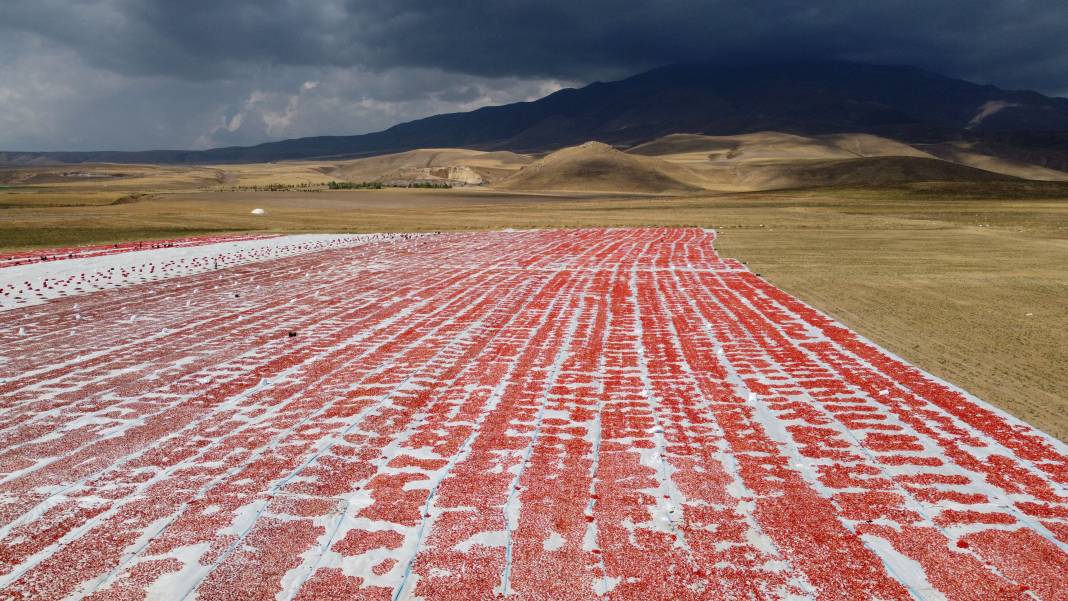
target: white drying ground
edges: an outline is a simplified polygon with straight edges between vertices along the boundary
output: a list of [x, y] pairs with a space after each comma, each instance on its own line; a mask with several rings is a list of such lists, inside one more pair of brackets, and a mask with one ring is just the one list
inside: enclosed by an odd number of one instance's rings
[[352, 235], [330, 234], [305, 234], [280, 236], [184, 247], [161, 248], [58, 261], [18, 265], [0, 268], [0, 311], [40, 304], [56, 298], [66, 297], [129, 285], [195, 274], [216, 269], [331, 249], [354, 246], [371, 242], [385, 242], [399, 238], [397, 234], [370, 234]]

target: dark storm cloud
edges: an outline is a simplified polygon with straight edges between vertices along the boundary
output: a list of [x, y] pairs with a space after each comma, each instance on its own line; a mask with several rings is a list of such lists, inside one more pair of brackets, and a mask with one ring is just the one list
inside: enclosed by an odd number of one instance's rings
[[[136, 144], [211, 144], [219, 139], [246, 142], [282, 136], [362, 131], [436, 110], [462, 109], [482, 103], [520, 99], [556, 85], [611, 78], [665, 63], [700, 60], [734, 62], [830, 58], [917, 65], [954, 76], [1011, 87], [1025, 87], [1056, 94], [1068, 91], [1068, 4], [1060, 0], [912, 0], [857, 2], [853, 0], [669, 0], [633, 2], [598, 0], [245, 0], [3, 0], [0, 4], [0, 99], [16, 113], [46, 122], [40, 111], [67, 112], [121, 103], [159, 101], [160, 108], [102, 111], [139, 119], [130, 130], [148, 138]], [[310, 109], [331, 110], [359, 122], [305, 115]], [[0, 130], [0, 146], [34, 137]], [[40, 133], [36, 145], [58, 138]]]
[[634, 2], [599, 0], [416, 0], [398, 1], [364, 0], [303, 1], [289, 0], [102, 0], [71, 3], [65, 0], [5, 0], [0, 15], [7, 28], [31, 31], [74, 48], [92, 64], [132, 75], [167, 75], [194, 79], [226, 77], [252, 63], [304, 66], [427, 67], [485, 76], [542, 76], [584, 78], [592, 71], [631, 71], [652, 65], [689, 60], [772, 60], [786, 58], [854, 58], [921, 63], [934, 68], [960, 70], [987, 80], [998, 74], [1042, 89], [1062, 88], [1068, 50], [1068, 3], [1048, 0], [900, 0], [892, 2], [862, 2], [835, 0], [669, 0]]

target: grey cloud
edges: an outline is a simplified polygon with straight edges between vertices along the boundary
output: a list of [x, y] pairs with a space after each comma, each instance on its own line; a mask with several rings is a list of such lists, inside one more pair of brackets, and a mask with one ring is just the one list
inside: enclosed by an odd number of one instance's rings
[[190, 80], [157, 76], [131, 76], [110, 72], [79, 61], [75, 52], [26, 39], [19, 42], [32, 51], [14, 55], [4, 54], [4, 40], [0, 46], [0, 149], [29, 150], [62, 150], [192, 148], [252, 144], [291, 137], [364, 133], [383, 129], [398, 122], [449, 111], [468, 110], [482, 106], [537, 98], [570, 83], [552, 80], [459, 76], [433, 69], [397, 68], [379, 72], [358, 68], [314, 67], [250, 67], [242, 76], [223, 80]]
[[[148, 147], [253, 142], [289, 136], [368, 131], [440, 110], [462, 110], [490, 103], [517, 100], [561, 84], [613, 78], [665, 63], [699, 60], [738, 62], [809, 58], [839, 58], [887, 63], [908, 63], [957, 77], [1057, 94], [1068, 91], [1068, 4], [1055, 0], [900, 0], [893, 2], [856, 2], [852, 0], [661, 0], [657, 1], [563, 0], [183, 0], [4, 0], [0, 5], [0, 100], [7, 110], [0, 118], [0, 147]], [[321, 81], [321, 87], [301, 93], [304, 81]], [[239, 128], [229, 120], [244, 110]], [[286, 112], [293, 97], [298, 97], [296, 109]], [[81, 122], [74, 115], [95, 115]]]
[[852, 0], [672, 0], [621, 2], [617, 0], [326, 0], [311, 2], [291, 0], [91, 0], [6, 0], [0, 10], [0, 27], [30, 31], [76, 50], [92, 65], [128, 74], [207, 79], [232, 77], [252, 64], [368, 68], [422, 67], [489, 77], [507, 76], [589, 78], [591, 74], [615, 74], [683, 60], [771, 60], [784, 58], [852, 58], [905, 62], [962, 75], [1051, 90], [1064, 89], [1068, 39], [1062, 34], [1068, 18], [1068, 4], [1055, 0], [900, 0], [893, 2], [856, 2]]

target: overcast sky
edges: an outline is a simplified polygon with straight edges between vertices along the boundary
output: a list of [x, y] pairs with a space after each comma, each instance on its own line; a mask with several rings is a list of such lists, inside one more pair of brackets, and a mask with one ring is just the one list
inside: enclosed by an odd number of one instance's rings
[[830, 58], [920, 66], [948, 75], [1011, 88], [1028, 88], [1068, 96], [1068, 1], [1051, 0], [547, 0], [0, 0], [0, 150], [51, 150], [203, 148], [323, 134], [342, 135], [375, 131], [396, 123], [437, 113], [537, 98], [562, 87], [622, 77], [657, 65], [690, 60], [763, 61]]

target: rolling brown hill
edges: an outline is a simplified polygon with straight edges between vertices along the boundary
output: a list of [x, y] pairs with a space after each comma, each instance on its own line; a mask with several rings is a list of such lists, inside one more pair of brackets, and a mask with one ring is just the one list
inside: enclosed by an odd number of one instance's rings
[[671, 157], [673, 161], [682, 161], [684, 155], [695, 155], [689, 159], [739, 161], [827, 159], [843, 159], [874, 156], [916, 156], [932, 158], [930, 154], [904, 143], [870, 134], [836, 134], [810, 137], [773, 131], [726, 136], [714, 136], [694, 134], [672, 134], [631, 148], [627, 152], [646, 156]]
[[1035, 175], [1033, 166], [1013, 165], [1001, 160], [972, 153], [967, 163], [944, 152], [945, 160], [929, 152], [897, 141], [868, 134], [835, 134], [809, 137], [777, 132], [759, 132], [734, 136], [710, 136], [690, 134], [674, 134], [631, 148], [628, 153], [655, 158], [687, 168], [696, 175], [705, 189], [727, 191], [738, 191], [845, 185], [882, 185], [913, 181], [992, 181]]
[[878, 186], [915, 181], [990, 182], [1015, 178], [1068, 181], [1068, 173], [985, 155], [970, 146], [942, 144], [918, 148], [864, 133], [807, 137], [777, 132], [763, 132], [736, 136], [670, 135], [625, 151], [595, 141], [553, 152], [542, 159], [504, 151], [489, 152], [466, 149], [424, 149], [374, 157], [340, 161], [259, 163], [210, 167], [100, 164], [0, 167], [0, 186], [55, 186], [72, 193], [85, 188], [174, 190], [195, 187], [246, 189], [277, 186], [322, 186], [332, 180], [355, 182], [380, 182], [390, 187], [426, 183], [498, 188], [503, 191], [557, 191], [659, 194], [683, 194], [705, 191], [734, 192], [845, 185]]
[[535, 191], [582, 191], [652, 193], [689, 192], [701, 190], [700, 177], [683, 166], [673, 164], [657, 158], [624, 153], [608, 145], [598, 142], [588, 142], [583, 144], [554, 152], [520, 170], [514, 175], [498, 183], [496, 187], [508, 190]]
[[809, 138], [775, 132], [762, 132], [758, 134], [720, 137], [692, 135], [671, 135], [623, 152], [600, 142], [590, 142], [553, 153], [497, 183], [495, 187], [508, 190], [537, 191], [585, 191], [651, 193], [684, 193], [700, 191], [753, 191], [825, 186], [886, 185], [917, 181], [1002, 181], [1016, 179], [1011, 176], [936, 158], [930, 154], [896, 141], [863, 134]]
[[524, 166], [534, 161], [533, 157], [505, 151], [488, 152], [455, 148], [423, 149], [341, 162], [326, 171], [327, 175], [354, 182], [369, 181], [414, 180], [432, 181], [437, 180], [473, 185], [489, 184], [509, 176]]
[[985, 151], [982, 147], [968, 141], [957, 141], [923, 146], [931, 154], [941, 159], [985, 170], [1026, 179], [1041, 181], [1068, 181], [1068, 172], [1046, 166], [1031, 163], [1010, 157], [1001, 157], [992, 155]]
[[904, 156], [882, 156], [847, 159], [813, 161], [802, 163], [783, 163], [775, 166], [753, 167], [740, 174], [736, 182], [740, 186], [753, 190], [765, 190], [795, 188], [837, 186], [882, 186], [910, 182], [960, 182], [1007, 181], [1019, 178], [932, 158]]

